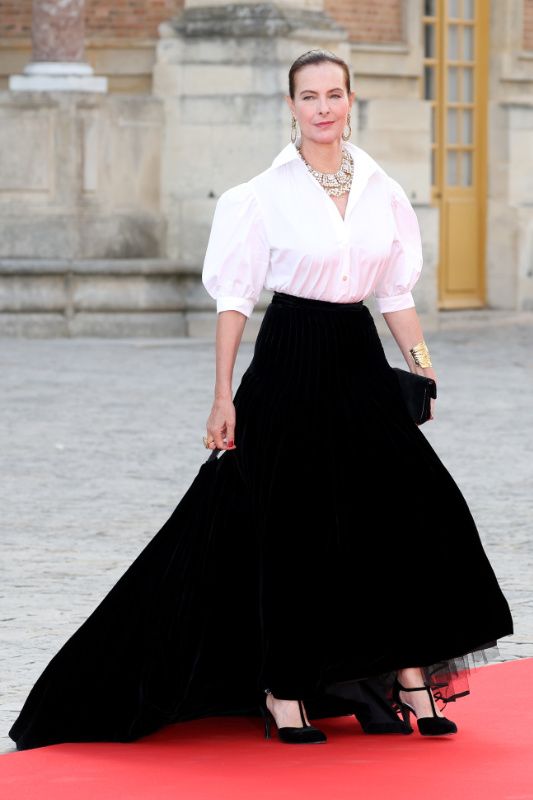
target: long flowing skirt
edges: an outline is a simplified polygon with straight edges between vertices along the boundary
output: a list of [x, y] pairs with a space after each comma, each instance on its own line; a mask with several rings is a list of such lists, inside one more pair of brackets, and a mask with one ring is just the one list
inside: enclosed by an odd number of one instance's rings
[[55, 655], [36, 682], [9, 733], [20, 749], [67, 741], [131, 741], [168, 724], [208, 716], [256, 714], [265, 687], [282, 699], [304, 699], [310, 719], [355, 713], [378, 731], [394, 730], [391, 687], [397, 669], [419, 665], [442, 705], [468, 694], [470, 669], [499, 655], [497, 639], [513, 633], [513, 621], [466, 502], [454, 480], [408, 412], [370, 312], [363, 302], [342, 304], [275, 293], [264, 314], [251, 360], [233, 397], [236, 410], [235, 449], [214, 452], [201, 463], [197, 475], [166, 522], [96, 608]]

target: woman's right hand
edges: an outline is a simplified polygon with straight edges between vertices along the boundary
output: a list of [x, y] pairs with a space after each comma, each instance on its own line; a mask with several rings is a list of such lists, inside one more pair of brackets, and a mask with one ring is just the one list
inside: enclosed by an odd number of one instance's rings
[[232, 398], [223, 398], [215, 399], [209, 416], [206, 424], [208, 440], [214, 439], [214, 441], [210, 441], [208, 447], [212, 450], [216, 448], [221, 450], [228, 449], [236, 449], [234, 442], [234, 436], [236, 416], [236, 411]]

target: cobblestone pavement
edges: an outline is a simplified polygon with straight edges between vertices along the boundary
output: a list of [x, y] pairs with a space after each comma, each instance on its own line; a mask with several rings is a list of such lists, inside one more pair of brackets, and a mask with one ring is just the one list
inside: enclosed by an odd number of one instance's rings
[[[208, 454], [201, 441], [212, 400], [215, 352], [212, 341], [184, 339], [62, 339], [30, 340], [4, 339], [1, 344], [1, 465], [2, 573], [0, 577], [2, 644], [0, 652], [3, 701], [0, 711], [0, 751], [14, 750], [7, 732], [30, 689], [52, 656], [81, 623], [168, 518]], [[421, 428], [457, 482], [471, 508], [487, 553], [513, 611], [515, 634], [499, 641], [501, 660], [533, 656], [533, 325], [522, 322], [491, 326], [489, 314], [487, 324], [426, 334], [440, 385], [435, 418]], [[234, 373], [234, 391], [253, 353], [253, 343], [241, 342]], [[407, 366], [388, 330], [382, 336], [390, 365]], [[447, 577], [439, 541], [430, 559], [438, 579]]]

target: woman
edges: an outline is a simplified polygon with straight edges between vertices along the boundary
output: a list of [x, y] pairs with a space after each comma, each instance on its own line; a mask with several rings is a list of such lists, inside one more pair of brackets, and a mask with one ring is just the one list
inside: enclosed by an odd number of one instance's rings
[[[365, 733], [411, 733], [410, 712], [424, 735], [455, 733], [458, 727], [436, 707], [469, 693], [469, 667], [498, 653], [497, 638], [513, 633], [512, 617], [460, 490], [408, 412], [364, 298], [372, 292], [412, 372], [436, 378], [410, 293], [423, 266], [418, 221], [404, 191], [367, 153], [347, 141], [353, 98], [347, 64], [328, 51], [310, 51], [295, 61], [290, 70], [288, 103], [293, 116], [293, 138], [264, 172], [222, 193], [217, 204], [202, 275], [206, 289], [218, 302], [215, 396], [203, 443], [212, 451], [169, 519], [92, 614], [57, 653], [34, 686], [10, 734], [20, 749], [65, 741], [132, 740], [172, 722], [223, 714], [264, 714], [266, 736], [273, 716], [283, 743], [326, 742], [327, 736], [308, 719], [355, 713]], [[243, 328], [263, 287], [275, 290], [256, 339], [253, 357], [232, 398], [232, 372]], [[445, 558], [446, 576], [442, 575], [439, 557]]]

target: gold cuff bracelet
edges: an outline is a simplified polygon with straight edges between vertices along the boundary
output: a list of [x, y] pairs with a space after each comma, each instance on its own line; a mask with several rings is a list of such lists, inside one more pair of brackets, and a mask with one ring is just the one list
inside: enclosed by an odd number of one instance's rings
[[428, 349], [425, 341], [421, 341], [410, 348], [410, 352], [415, 362], [418, 366], [425, 367], [431, 367], [432, 365]]

